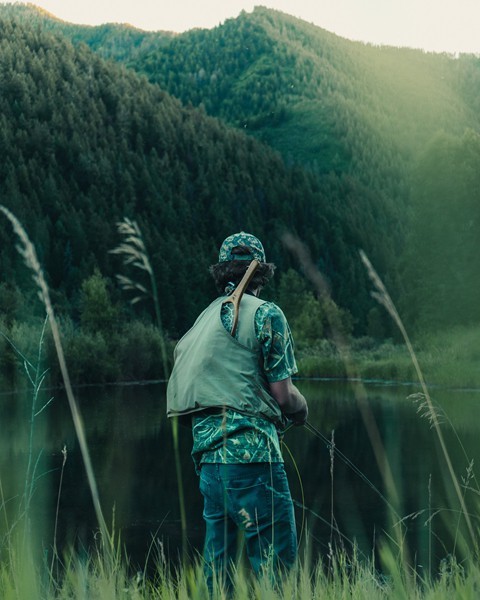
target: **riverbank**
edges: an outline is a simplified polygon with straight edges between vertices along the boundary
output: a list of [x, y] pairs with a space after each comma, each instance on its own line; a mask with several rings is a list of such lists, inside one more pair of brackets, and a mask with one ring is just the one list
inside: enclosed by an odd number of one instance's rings
[[[167, 340], [165, 347], [160, 332], [153, 325], [135, 321], [124, 323], [107, 335], [100, 331], [88, 331], [74, 326], [71, 320], [65, 319], [60, 324], [63, 345], [71, 380], [74, 385], [119, 383], [163, 379], [165, 371], [161, 359], [164, 348], [168, 358], [167, 375], [171, 366], [175, 341]], [[303, 343], [301, 339], [296, 339], [296, 354], [300, 378], [326, 378], [374, 380], [398, 382], [419, 382], [412, 359], [404, 343], [363, 338], [351, 338], [341, 347], [330, 340], [322, 339], [313, 345]], [[453, 388], [480, 388], [480, 326], [452, 329], [440, 333], [418, 336], [412, 340], [414, 351], [427, 384]], [[55, 348], [48, 327], [41, 345], [43, 321], [28, 323], [15, 323], [8, 328], [0, 325], [0, 376], [6, 389], [20, 387], [26, 382], [26, 363], [36, 364], [40, 356], [41, 368], [47, 370], [47, 382], [52, 388], [62, 384]], [[39, 355], [40, 344], [43, 350]]]
[[[299, 373], [301, 377], [359, 378], [365, 380], [375, 380], [401, 382], [419, 382], [412, 358], [405, 344], [388, 341], [379, 342], [369, 338], [352, 339], [342, 350], [330, 341], [324, 339], [314, 348], [300, 348], [297, 354]], [[478, 367], [480, 359], [480, 327], [460, 328], [439, 333], [420, 336], [412, 341], [416, 358], [427, 384], [453, 388], [480, 388], [480, 371]]]

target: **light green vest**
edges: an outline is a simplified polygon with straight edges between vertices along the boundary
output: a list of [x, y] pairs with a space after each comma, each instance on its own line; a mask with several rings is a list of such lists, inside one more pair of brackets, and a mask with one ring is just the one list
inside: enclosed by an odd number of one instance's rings
[[174, 356], [174, 367], [168, 383], [167, 392], [167, 417], [187, 415], [207, 408], [218, 407], [227, 407], [248, 415], [261, 416], [274, 422], [281, 422], [282, 414], [278, 404], [269, 392], [269, 386], [262, 369], [262, 360], [261, 347], [255, 332], [255, 311], [265, 302], [251, 295], [244, 295], [241, 300], [237, 330], [239, 339], [232, 337], [221, 322], [221, 307], [224, 297], [217, 298], [200, 315], [192, 327], [181, 339], [176, 346]]

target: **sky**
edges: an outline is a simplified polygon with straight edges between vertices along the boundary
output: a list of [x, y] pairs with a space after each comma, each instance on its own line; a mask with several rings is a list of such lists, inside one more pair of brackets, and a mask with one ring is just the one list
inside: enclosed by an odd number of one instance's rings
[[[211, 28], [222, 23], [225, 19], [237, 17], [242, 10], [249, 12], [257, 5], [273, 8], [315, 24], [342, 37], [365, 42], [423, 49], [427, 51], [453, 53], [464, 52], [480, 54], [480, 0], [36, 0], [31, 2], [62, 19], [74, 23], [96, 25], [108, 22], [127, 23], [141, 29], [174, 31], [179, 33], [196, 27]], [[13, 0], [0, 0], [0, 3], [8, 3]]]

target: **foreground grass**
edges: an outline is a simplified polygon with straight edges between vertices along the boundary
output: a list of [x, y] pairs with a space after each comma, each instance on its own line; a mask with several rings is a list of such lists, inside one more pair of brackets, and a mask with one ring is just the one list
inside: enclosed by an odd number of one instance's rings
[[[365, 380], [377, 380], [407, 382], [415, 381], [416, 377], [411, 358], [404, 344], [395, 344], [391, 342], [377, 342], [370, 338], [353, 339], [346, 347], [344, 352], [340, 352], [334, 344], [325, 340], [312, 348], [301, 348], [298, 361], [300, 373], [304, 377], [334, 377], [343, 378], [347, 376], [346, 357], [359, 377]], [[480, 359], [480, 325], [479, 327], [461, 328], [421, 336], [414, 340], [416, 354], [426, 380], [430, 384], [454, 388], [480, 388], [480, 371], [478, 367]]]
[[[293, 600], [319, 599], [338, 600], [351, 599], [356, 600], [399, 599], [426, 600], [477, 599], [480, 586], [480, 567], [472, 561], [468, 566], [457, 564], [453, 559], [446, 561], [435, 579], [422, 581], [412, 573], [404, 569], [391, 552], [387, 551], [383, 553], [384, 573], [381, 577], [370, 563], [347, 558], [343, 553], [328, 561], [328, 567], [323, 562], [310, 567], [303, 564], [290, 574], [281, 585], [264, 580], [253, 579], [248, 573], [240, 570], [235, 573], [233, 591], [228, 596], [223, 586], [217, 583], [213, 595], [214, 600], [228, 597], [237, 600], [257, 599], [274, 600], [286, 599]], [[151, 578], [143, 578], [139, 573], [132, 575], [126, 561], [116, 557], [113, 562], [98, 552], [86, 557], [70, 555], [54, 573], [47, 565], [43, 569], [35, 565], [30, 553], [25, 551], [20, 555], [9, 551], [9, 558], [0, 563], [0, 599], [7, 600], [110, 600], [122, 599], [141, 600], [159, 599], [200, 600], [208, 597], [200, 561], [195, 564], [175, 570], [163, 560], [158, 560]]]

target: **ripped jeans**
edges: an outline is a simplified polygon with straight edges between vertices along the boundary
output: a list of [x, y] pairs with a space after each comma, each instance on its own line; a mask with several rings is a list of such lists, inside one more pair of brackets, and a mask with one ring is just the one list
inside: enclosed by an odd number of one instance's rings
[[273, 582], [283, 572], [291, 568], [296, 560], [297, 550], [297, 540], [293, 505], [283, 463], [219, 464], [206, 464], [202, 465], [200, 475], [200, 490], [204, 498], [204, 510], [203, 515], [206, 525], [204, 553], [206, 579], [211, 592], [213, 584], [213, 573], [228, 586], [231, 579], [231, 567], [235, 565], [241, 551], [239, 544], [239, 532], [242, 532], [247, 555], [253, 570], [258, 576], [268, 576]]

